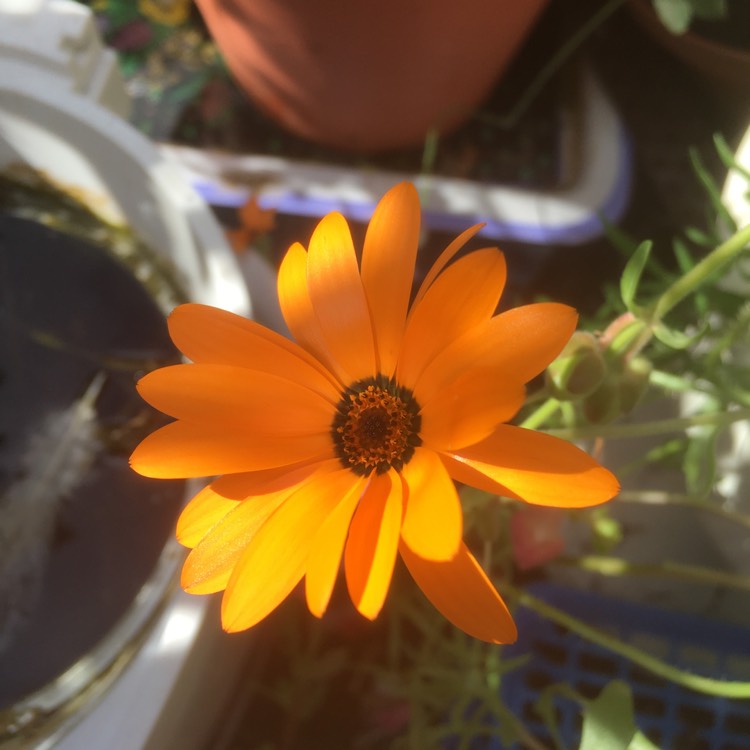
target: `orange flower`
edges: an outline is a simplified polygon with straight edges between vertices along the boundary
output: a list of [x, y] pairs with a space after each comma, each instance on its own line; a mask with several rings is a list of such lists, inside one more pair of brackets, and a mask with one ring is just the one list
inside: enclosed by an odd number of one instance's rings
[[462, 512], [454, 480], [536, 505], [582, 507], [605, 502], [619, 490], [616, 479], [583, 451], [561, 439], [506, 424], [524, 402], [524, 386], [558, 354], [576, 328], [576, 311], [558, 303], [531, 304], [493, 316], [507, 277], [504, 258], [497, 248], [480, 249], [448, 264], [479, 226], [463, 232], [441, 255], [409, 304], [419, 231], [419, 203], [415, 188], [406, 182], [390, 190], [379, 203], [370, 222], [359, 265], [347, 222], [335, 212], [320, 221], [306, 249], [297, 243], [289, 249], [279, 270], [278, 289], [283, 315], [297, 343], [235, 314], [195, 304], [178, 307], [168, 320], [175, 345], [194, 363], [161, 368], [140, 380], [139, 389], [144, 399], [176, 420], [147, 437], [132, 454], [132, 467], [141, 474], [165, 479], [221, 475], [188, 503], [178, 522], [177, 539], [192, 550], [183, 566], [182, 585], [189, 593], [206, 594], [223, 590], [222, 619], [225, 630], [238, 631], [256, 624], [278, 606], [304, 577], [307, 604], [314, 616], [324, 615], [342, 560], [349, 594], [360, 614], [374, 620], [383, 605], [398, 553], [424, 594], [445, 617], [472, 636], [491, 642], [512, 642], [517, 632], [507, 607], [462, 540]]
[[225, 233], [231, 247], [237, 253], [244, 253], [251, 244], [261, 236], [271, 231], [275, 225], [275, 209], [264, 209], [260, 207], [256, 196], [252, 195], [238, 210], [239, 226]]

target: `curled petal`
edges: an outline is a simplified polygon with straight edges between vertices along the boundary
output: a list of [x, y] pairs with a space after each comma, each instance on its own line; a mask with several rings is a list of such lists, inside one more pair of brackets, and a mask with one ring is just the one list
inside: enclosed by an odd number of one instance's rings
[[[587, 453], [571, 443], [546, 434], [509, 425], [501, 425], [486, 439], [448, 455], [456, 461], [490, 480], [498, 494], [510, 494], [532, 504], [568, 508], [586, 507], [600, 504], [612, 498], [619, 490], [618, 481], [611, 472], [601, 466]], [[453, 466], [448, 462], [447, 467], [457, 481], [464, 481], [468, 476], [453, 472]]]
[[222, 601], [222, 621], [224, 629], [231, 632], [247, 629], [264, 618], [282, 602], [302, 578], [314, 536], [332, 510], [350, 491], [357, 478], [347, 470], [341, 470], [313, 477], [291, 494], [259, 528], [235, 565]]
[[378, 371], [389, 376], [394, 372], [403, 333], [409, 302], [419, 237], [420, 216], [418, 193], [411, 183], [401, 183], [388, 191], [378, 204], [368, 225], [363, 248], [361, 276], [371, 314], [378, 355]]
[[468, 549], [462, 543], [454, 559], [441, 562], [426, 560], [413, 553], [405, 544], [401, 544], [400, 553], [410, 573], [429, 601], [454, 625], [473, 637], [492, 643], [513, 643], [517, 637], [517, 630], [509, 610], [484, 572]]
[[435, 452], [422, 448], [417, 448], [413, 457], [401, 472], [408, 493], [401, 535], [402, 541], [416, 554], [423, 558], [433, 560], [450, 560], [457, 552], [461, 542], [463, 525], [463, 516], [459, 498], [454, 483]]
[[360, 613], [368, 619], [375, 619], [382, 607], [390, 584], [397, 553], [399, 536], [402, 520], [403, 503], [401, 481], [395, 473], [383, 474], [374, 476], [363, 496], [352, 520], [345, 552], [345, 572], [348, 589], [353, 602]]

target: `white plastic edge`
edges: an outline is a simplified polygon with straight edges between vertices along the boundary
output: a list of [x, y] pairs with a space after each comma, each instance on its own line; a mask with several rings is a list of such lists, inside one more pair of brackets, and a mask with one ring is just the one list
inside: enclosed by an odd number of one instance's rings
[[241, 205], [250, 196], [249, 188], [231, 177], [239, 175], [247, 177], [246, 183], [262, 185], [259, 191], [262, 206], [292, 213], [316, 216], [336, 209], [352, 220], [367, 221], [378, 199], [396, 182], [409, 179], [418, 186], [427, 225], [453, 223], [459, 229], [481, 221], [489, 223], [482, 234], [493, 238], [545, 243], [572, 244], [585, 241], [602, 233], [601, 213], [611, 221], [616, 220], [627, 204], [630, 187], [630, 151], [627, 136], [615, 110], [593, 73], [586, 70], [582, 76], [583, 108], [581, 170], [578, 180], [568, 188], [548, 191], [531, 191], [500, 184], [482, 184], [462, 179], [338, 167], [249, 154], [241, 155], [162, 144], [161, 151], [176, 158], [185, 169], [187, 177], [206, 200], [217, 205]]
[[105, 219], [117, 223], [128, 223], [155, 251], [163, 254], [181, 270], [192, 299], [243, 314], [250, 314], [250, 299], [233, 255], [218, 224], [201, 198], [185, 181], [180, 169], [147, 139], [123, 120], [84, 97], [55, 85], [54, 75], [31, 68], [25, 62], [5, 62], [0, 86], [0, 169], [16, 161], [25, 162], [66, 186], [82, 190]]

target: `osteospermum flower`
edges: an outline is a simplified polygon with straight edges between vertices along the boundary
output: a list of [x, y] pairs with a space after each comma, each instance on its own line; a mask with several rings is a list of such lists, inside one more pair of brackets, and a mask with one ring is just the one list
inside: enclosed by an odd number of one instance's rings
[[512, 642], [517, 635], [513, 620], [501, 597], [462, 540], [462, 510], [454, 481], [537, 505], [579, 508], [604, 502], [618, 491], [616, 479], [583, 451], [560, 439], [507, 424], [524, 402], [524, 386], [558, 355], [576, 327], [576, 311], [557, 303], [532, 304], [494, 315], [506, 278], [505, 258], [497, 248], [483, 248], [454, 261], [455, 254], [480, 227], [467, 230], [444, 250], [409, 304], [419, 233], [419, 203], [415, 187], [404, 182], [388, 192], [379, 203], [367, 229], [360, 265], [345, 218], [333, 212], [319, 222], [307, 249], [296, 243], [288, 251], [279, 270], [278, 291], [282, 312], [296, 343], [254, 322], [221, 310], [195, 304], [179, 306], [167, 321], [175, 344], [193, 363], [164, 367], [144, 377], [137, 387], [145, 400], [177, 420], [152, 433], [136, 449], [131, 460], [135, 471], [152, 477], [179, 478], [221, 475], [193, 498], [178, 520], [177, 539], [192, 550], [185, 561], [181, 584], [191, 594], [223, 591], [222, 620], [225, 630], [238, 631], [254, 625], [278, 606], [303, 578], [308, 608], [317, 617], [326, 611], [342, 561], [349, 595], [361, 614], [373, 620], [383, 605], [398, 554], [427, 598], [446, 618], [471, 635], [490, 642]]

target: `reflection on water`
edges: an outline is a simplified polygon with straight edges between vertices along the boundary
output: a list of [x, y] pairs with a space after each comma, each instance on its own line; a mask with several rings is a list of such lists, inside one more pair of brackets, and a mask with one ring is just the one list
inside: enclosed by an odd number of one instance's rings
[[152, 570], [172, 530], [183, 496], [183, 483], [152, 481], [135, 475], [126, 463], [131, 448], [154, 427], [155, 416], [138, 397], [133, 385], [143, 371], [178, 358], [167, 336], [163, 308], [120, 260], [97, 245], [24, 216], [7, 202], [0, 182], [0, 709], [46, 684], [91, 650], [124, 614]]

